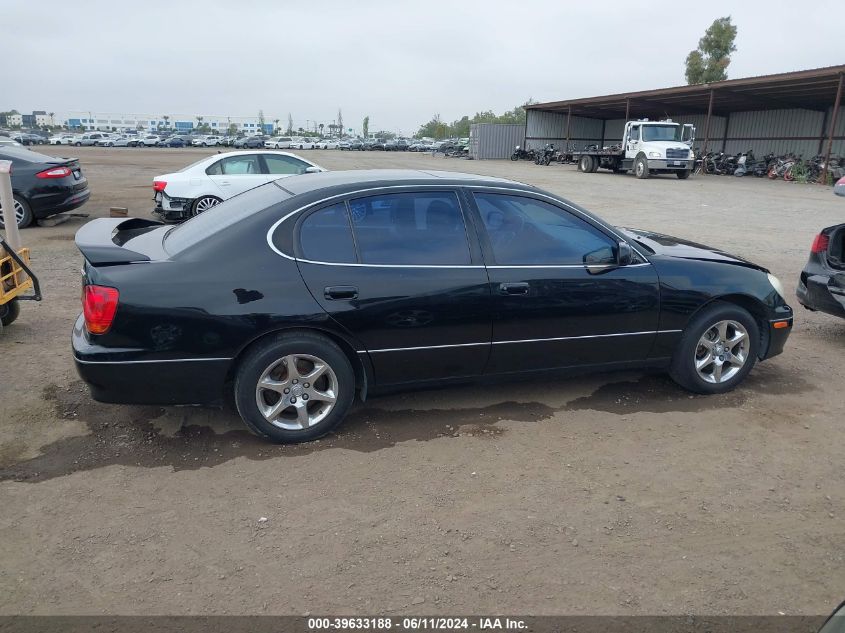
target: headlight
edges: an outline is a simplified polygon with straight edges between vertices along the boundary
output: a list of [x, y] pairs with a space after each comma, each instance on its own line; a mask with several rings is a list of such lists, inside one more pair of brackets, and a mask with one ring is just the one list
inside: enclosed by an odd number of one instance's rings
[[653, 151], [648, 153], [648, 157], [651, 158], [661, 158], [661, 154], [662, 153]]
[[784, 287], [780, 280], [775, 276], [768, 272], [767, 276], [770, 283], [774, 289], [780, 296], [785, 302], [786, 298], [786, 295]]

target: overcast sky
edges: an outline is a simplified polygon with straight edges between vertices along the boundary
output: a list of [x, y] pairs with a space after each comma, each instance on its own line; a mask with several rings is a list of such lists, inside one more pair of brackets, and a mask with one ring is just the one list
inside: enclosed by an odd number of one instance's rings
[[488, 108], [500, 113], [531, 98], [548, 101], [684, 84], [684, 58], [715, 18], [730, 14], [738, 27], [737, 50], [728, 71], [731, 78], [843, 64], [842, 2], [815, 1], [804, 5], [790, 1], [744, 2], [577, 2], [558, 0], [296, 0], [168, 0], [86, 0], [79, 2], [48, 0], [1, 0], [0, 39], [6, 57], [0, 74], [0, 110], [92, 111], [138, 114], [253, 116], [262, 108], [268, 121], [291, 113], [297, 127], [308, 120], [330, 123], [342, 107], [345, 127], [360, 129], [363, 116], [371, 115], [371, 131], [385, 129], [410, 134], [437, 112], [447, 121]]

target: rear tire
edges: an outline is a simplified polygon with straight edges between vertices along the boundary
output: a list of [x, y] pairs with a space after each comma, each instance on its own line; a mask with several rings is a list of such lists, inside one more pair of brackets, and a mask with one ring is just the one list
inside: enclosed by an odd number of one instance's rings
[[689, 177], [691, 173], [689, 170], [682, 170], [684, 171], [680, 171], [676, 172], [676, 174], [677, 178], [683, 180], [689, 178]]
[[591, 173], [594, 160], [592, 156], [588, 155], [583, 155], [579, 160], [578, 169], [584, 173]]
[[192, 202], [190, 209], [190, 217], [196, 216], [219, 204], [222, 200], [215, 196], [201, 196]]
[[18, 299], [14, 298], [4, 305], [0, 305], [0, 324], [4, 327], [10, 325], [17, 319], [20, 313], [20, 304]]
[[[704, 309], [692, 319], [685, 329], [673, 356], [669, 372], [672, 379], [686, 390], [702, 394], [714, 394], [727, 392], [735, 388], [750, 372], [757, 360], [760, 341], [759, 327], [750, 313], [742, 307], [730, 303], [716, 302]], [[729, 349], [721, 346], [721, 340], [731, 341], [739, 335], [742, 328], [746, 336]], [[724, 334], [719, 330], [720, 324], [735, 324], [725, 326]], [[736, 354], [741, 354], [742, 364], [738, 366], [740, 357]]]
[[641, 156], [636, 159], [634, 166], [634, 173], [638, 179], [646, 179], [650, 176], [649, 172], [648, 163], [646, 157]]
[[[33, 222], [34, 218], [30, 207], [26, 200], [18, 195], [14, 195], [15, 212], [18, 225], [20, 229], [26, 228]], [[2, 217], [2, 213], [0, 210], [0, 228], [6, 228]]]
[[[279, 334], [262, 341], [251, 350], [241, 362], [237, 372], [234, 389], [236, 408], [247, 427], [257, 435], [279, 443], [296, 443], [310, 441], [327, 434], [343, 420], [354, 399], [355, 379], [353, 368], [343, 351], [331, 340], [316, 334], [303, 332]], [[313, 373], [319, 365], [326, 365], [323, 374], [312, 381], [307, 380], [309, 373]], [[295, 373], [289, 370], [292, 361], [296, 369]], [[333, 403], [322, 398], [333, 397]], [[262, 387], [269, 384], [272, 388]]]

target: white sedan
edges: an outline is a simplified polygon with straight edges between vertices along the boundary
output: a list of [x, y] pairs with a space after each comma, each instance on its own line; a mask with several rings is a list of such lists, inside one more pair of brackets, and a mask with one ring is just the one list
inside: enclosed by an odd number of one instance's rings
[[49, 144], [54, 145], [71, 145], [75, 139], [75, 135], [69, 134], [63, 134], [50, 137]]
[[290, 149], [292, 140], [290, 137], [277, 136], [266, 140], [264, 143], [265, 148], [272, 149]]
[[338, 149], [338, 141], [334, 139], [323, 139], [318, 141], [316, 145], [318, 149]]
[[291, 149], [314, 149], [317, 147], [317, 143], [311, 138], [303, 137], [293, 137], [290, 142], [289, 147]]
[[223, 201], [265, 183], [289, 176], [307, 173], [321, 172], [326, 170], [312, 162], [287, 152], [260, 150], [245, 150], [214, 154], [176, 172], [158, 176], [153, 179], [156, 206], [153, 212], [165, 220], [178, 221], [197, 215]]

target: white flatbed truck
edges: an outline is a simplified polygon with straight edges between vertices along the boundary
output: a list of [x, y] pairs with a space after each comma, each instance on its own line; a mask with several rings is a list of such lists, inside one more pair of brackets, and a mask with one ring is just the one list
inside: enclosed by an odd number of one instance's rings
[[577, 162], [578, 170], [587, 173], [594, 173], [600, 168], [611, 170], [616, 173], [631, 172], [638, 178], [643, 179], [648, 178], [650, 174], [673, 173], [680, 179], [687, 179], [692, 172], [694, 165], [692, 146], [695, 135], [695, 127], [690, 124], [680, 124], [670, 120], [656, 121], [644, 119], [626, 122], [621, 145], [597, 150], [586, 150], [575, 152], [573, 157]]

